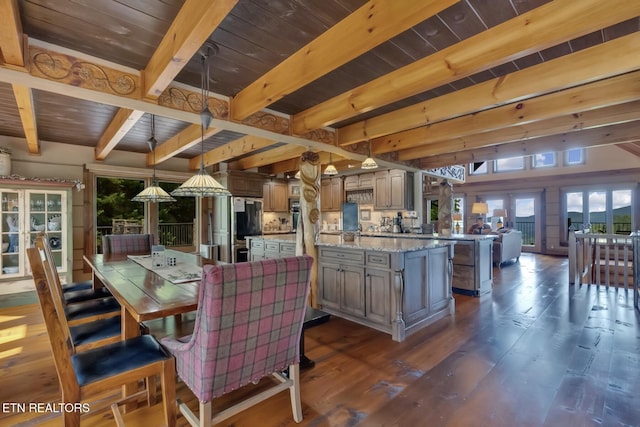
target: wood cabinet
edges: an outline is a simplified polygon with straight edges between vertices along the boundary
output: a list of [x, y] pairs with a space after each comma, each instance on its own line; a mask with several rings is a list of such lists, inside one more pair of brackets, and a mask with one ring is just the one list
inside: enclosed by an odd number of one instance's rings
[[262, 174], [238, 171], [227, 171], [214, 173], [213, 177], [229, 190], [233, 196], [244, 197], [250, 197], [263, 198], [263, 184], [266, 178], [266, 175]]
[[351, 190], [372, 189], [374, 185], [374, 173], [366, 173], [364, 174], [352, 175], [344, 177], [344, 190], [347, 191]]
[[71, 198], [70, 189], [58, 190], [34, 188], [25, 189], [21, 188], [0, 188], [0, 234], [2, 242], [2, 254], [0, 258], [0, 279], [29, 276], [30, 272], [25, 249], [32, 246], [35, 239], [39, 233], [46, 232], [48, 240], [58, 272], [68, 279], [71, 264], [70, 257], [72, 253], [71, 225], [68, 213], [68, 204]]
[[454, 303], [451, 294], [452, 262], [453, 251], [450, 246], [443, 246], [404, 252], [386, 252], [382, 250], [345, 248], [319, 245], [318, 260], [318, 299], [323, 310], [333, 314], [391, 334], [394, 340], [403, 341], [406, 334], [418, 329], [452, 312]]
[[265, 239], [261, 237], [251, 237], [247, 239], [247, 246], [249, 249], [249, 260], [254, 261], [268, 259], [274, 259], [292, 256], [295, 256], [295, 242], [286, 242], [270, 239]]
[[320, 203], [322, 212], [337, 211], [341, 211], [343, 200], [343, 183], [342, 178], [331, 178], [321, 180]]
[[285, 212], [289, 211], [288, 200], [289, 189], [286, 181], [274, 180], [263, 182], [263, 212]]
[[492, 289], [493, 281], [493, 270], [492, 266], [493, 254], [493, 238], [482, 238], [484, 239], [466, 240], [456, 240], [456, 244], [454, 248], [453, 271], [453, 290], [460, 293], [477, 296]]
[[414, 208], [413, 193], [413, 173], [408, 172], [401, 170], [394, 169], [390, 170], [375, 172], [374, 177], [374, 209], [381, 210], [390, 210], [394, 209], [405, 210], [411, 210]]

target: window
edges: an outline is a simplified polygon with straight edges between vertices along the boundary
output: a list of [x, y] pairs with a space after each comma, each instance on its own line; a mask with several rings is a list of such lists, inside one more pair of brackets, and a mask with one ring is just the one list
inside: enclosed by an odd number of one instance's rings
[[486, 174], [488, 173], [488, 169], [487, 162], [483, 162], [481, 163], [473, 163], [469, 164], [469, 175], [479, 175]]
[[634, 227], [633, 211], [632, 210], [634, 194], [633, 190], [628, 188], [616, 189], [589, 190], [564, 192], [564, 201], [566, 228], [566, 236], [571, 227], [576, 230], [582, 229], [585, 225], [589, 225], [592, 232], [599, 233], [617, 234], [628, 235]]
[[554, 152], [545, 153], [537, 154], [531, 157], [532, 168], [537, 168], [552, 167], [556, 166], [556, 153]]
[[499, 209], [504, 209], [504, 205], [503, 200], [499, 199], [495, 200], [486, 200], [488, 207], [487, 220], [486, 222], [491, 225], [492, 230], [496, 230], [498, 228], [497, 225], [498, 220], [502, 218], [498, 217], [494, 217], [493, 214], [494, 210]]
[[494, 168], [495, 172], [504, 172], [517, 171], [524, 170], [525, 167], [524, 162], [524, 157], [520, 156], [521, 157], [516, 157], [504, 159], [499, 159], [494, 161]]
[[575, 148], [577, 149], [572, 149], [564, 151], [564, 165], [579, 165], [585, 163], [585, 153], [583, 148]]

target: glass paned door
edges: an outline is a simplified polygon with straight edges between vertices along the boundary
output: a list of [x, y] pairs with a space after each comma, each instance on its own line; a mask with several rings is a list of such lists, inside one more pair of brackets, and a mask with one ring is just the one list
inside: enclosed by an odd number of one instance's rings
[[532, 196], [530, 197], [516, 197], [514, 201], [515, 205], [515, 228], [522, 232], [523, 242], [523, 250], [526, 249], [536, 252], [540, 250], [540, 231], [539, 216], [537, 204], [537, 197]]
[[2, 219], [0, 226], [0, 231], [2, 238], [1, 277], [10, 276], [17, 276], [22, 274], [22, 266], [20, 254], [20, 241], [21, 225], [23, 222], [23, 213], [21, 209], [22, 203], [22, 193], [17, 191], [5, 190], [0, 192], [1, 207], [2, 211], [1, 215]]

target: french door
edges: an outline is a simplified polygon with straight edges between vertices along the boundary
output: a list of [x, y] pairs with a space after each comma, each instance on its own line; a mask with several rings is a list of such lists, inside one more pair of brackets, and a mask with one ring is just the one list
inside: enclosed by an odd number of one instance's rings
[[529, 252], [541, 252], [541, 220], [542, 218], [540, 206], [540, 194], [535, 194], [525, 194], [515, 195], [512, 201], [512, 208], [515, 209], [515, 215], [511, 218], [515, 218], [515, 222], [514, 227], [522, 232], [523, 239], [522, 250]]

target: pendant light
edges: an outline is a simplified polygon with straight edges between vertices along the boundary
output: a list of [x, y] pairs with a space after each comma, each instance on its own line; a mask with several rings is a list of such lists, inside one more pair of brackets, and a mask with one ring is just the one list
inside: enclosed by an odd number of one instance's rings
[[159, 187], [156, 175], [155, 148], [157, 144], [157, 140], [155, 138], [155, 115], [151, 115], [150, 125], [151, 129], [151, 136], [147, 142], [153, 155], [153, 172], [151, 185], [132, 198], [132, 201], [143, 202], [170, 202], [177, 201], [163, 189]]
[[361, 165], [361, 169], [374, 169], [378, 168], [378, 164], [376, 162], [372, 157], [371, 152], [371, 142], [370, 140], [368, 141], [369, 145], [369, 154], [367, 158], [363, 161]]
[[324, 175], [337, 175], [338, 173], [337, 169], [335, 167], [332, 162], [332, 153], [330, 153], [330, 161], [324, 171]]
[[217, 51], [217, 46], [210, 44], [206, 44], [204, 49], [201, 53], [202, 70], [201, 85], [203, 109], [200, 114], [201, 124], [201, 161], [199, 171], [171, 193], [172, 196], [213, 197], [231, 196], [231, 193], [215, 179], [205, 171], [204, 164], [204, 135], [205, 131], [209, 126], [213, 117], [208, 107], [209, 89], [209, 57]]

